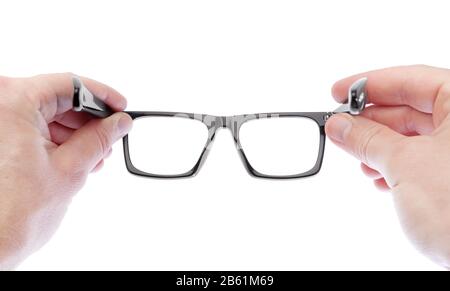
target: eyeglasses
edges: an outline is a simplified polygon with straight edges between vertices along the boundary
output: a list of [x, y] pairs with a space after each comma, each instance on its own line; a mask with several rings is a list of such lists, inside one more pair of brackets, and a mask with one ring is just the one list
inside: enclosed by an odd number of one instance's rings
[[[176, 112], [142, 111], [125, 111], [134, 121], [133, 130], [122, 139], [127, 170], [133, 174], [153, 178], [179, 178], [195, 176], [201, 168], [207, 157], [219, 129], [228, 129], [232, 134], [237, 151], [248, 173], [254, 177], [274, 179], [290, 179], [311, 176], [319, 172], [323, 161], [325, 142], [325, 124], [328, 118], [336, 113], [345, 112], [357, 115], [365, 108], [367, 95], [365, 89], [367, 78], [356, 81], [349, 89], [348, 102], [332, 112], [282, 112], [251, 114], [231, 116], [221, 116]], [[109, 107], [86, 89], [78, 78], [74, 78], [74, 110], [87, 112], [98, 117], [107, 117], [113, 113]]]

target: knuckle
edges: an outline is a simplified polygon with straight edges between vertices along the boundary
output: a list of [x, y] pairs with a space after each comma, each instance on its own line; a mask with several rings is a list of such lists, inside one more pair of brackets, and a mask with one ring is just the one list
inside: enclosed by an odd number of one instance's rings
[[444, 82], [439, 88], [436, 97], [434, 108], [434, 112], [436, 112], [436, 117], [438, 121], [438, 124], [444, 120], [449, 113], [450, 115], [450, 82]]
[[443, 84], [442, 85], [439, 89], [437, 96], [438, 100], [442, 98], [444, 103], [444, 106], [449, 106], [450, 108], [450, 82], [447, 82]]
[[83, 173], [81, 162], [80, 160], [71, 156], [66, 155], [59, 158], [58, 163], [58, 168], [60, 172], [61, 173], [65, 176], [76, 176], [82, 173]]
[[416, 131], [415, 122], [415, 110], [408, 106], [404, 106], [399, 113], [400, 118], [402, 118], [403, 130], [406, 133], [411, 133]]
[[98, 142], [98, 145], [101, 150], [101, 155], [103, 156], [107, 154], [109, 150], [112, 143], [112, 137], [111, 135], [104, 126], [100, 126], [95, 129]]
[[448, 82], [443, 83], [441, 87], [440, 87], [438, 92], [438, 96], [443, 96], [449, 98], [450, 98], [450, 81]]
[[59, 158], [57, 167], [54, 167], [57, 169], [62, 180], [68, 182], [68, 184], [75, 188], [80, 185], [85, 181], [87, 174], [86, 170], [83, 166], [80, 160], [77, 157], [67, 156]]
[[360, 160], [366, 164], [371, 164], [369, 159], [371, 151], [373, 140], [376, 136], [380, 134], [384, 129], [382, 126], [376, 125], [374, 125], [370, 127], [360, 136], [360, 142], [358, 142], [358, 146], [356, 154], [360, 157]]
[[24, 97], [28, 100], [33, 102], [34, 103], [39, 101], [40, 100], [44, 100], [48, 99], [48, 91], [49, 85], [46, 83], [40, 83], [35, 79], [37, 78], [28, 78], [23, 80], [24, 82], [23, 87], [24, 85], [25, 90], [24, 91]]

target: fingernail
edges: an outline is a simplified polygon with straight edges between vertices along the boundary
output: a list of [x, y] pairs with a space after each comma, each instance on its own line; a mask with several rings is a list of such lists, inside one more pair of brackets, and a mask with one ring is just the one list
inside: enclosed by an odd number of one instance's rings
[[122, 115], [119, 120], [117, 125], [119, 133], [119, 135], [123, 136], [127, 134], [131, 129], [132, 125], [132, 120], [130, 117], [130, 116], [122, 114]]
[[335, 115], [327, 121], [328, 125], [328, 136], [332, 139], [338, 142], [344, 142], [352, 127], [352, 122], [346, 117], [339, 114]]

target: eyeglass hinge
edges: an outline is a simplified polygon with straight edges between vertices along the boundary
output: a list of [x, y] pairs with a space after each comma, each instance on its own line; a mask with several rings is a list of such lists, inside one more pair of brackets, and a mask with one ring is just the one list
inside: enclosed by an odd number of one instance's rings
[[326, 122], [331, 116], [335, 114], [335, 112], [330, 112], [326, 113], [323, 117], [324, 121]]

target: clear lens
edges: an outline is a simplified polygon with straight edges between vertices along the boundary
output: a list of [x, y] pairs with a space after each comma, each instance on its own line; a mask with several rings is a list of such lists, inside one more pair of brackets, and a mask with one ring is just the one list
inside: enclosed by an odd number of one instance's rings
[[251, 120], [242, 124], [239, 135], [241, 146], [249, 162], [254, 169], [262, 174], [274, 176], [293, 175], [301, 174], [310, 170], [315, 166], [318, 156], [320, 145], [320, 132], [319, 127], [315, 121], [309, 118], [297, 117], [276, 117], [274, 118], [264, 118]]
[[132, 130], [128, 137], [130, 158], [135, 168], [147, 173], [162, 175], [176, 175], [183, 174], [191, 170], [195, 165], [199, 159], [208, 139], [208, 130], [205, 124], [198, 120], [180, 117], [142, 117], [135, 119]]

